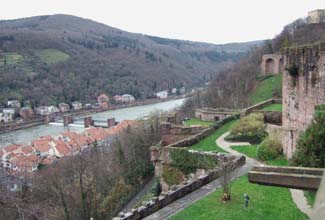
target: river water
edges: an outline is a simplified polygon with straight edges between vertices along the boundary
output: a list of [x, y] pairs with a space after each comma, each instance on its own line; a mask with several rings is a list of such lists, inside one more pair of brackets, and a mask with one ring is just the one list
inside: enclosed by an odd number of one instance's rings
[[[83, 117], [76, 117], [74, 120], [74, 124], [67, 126], [63, 126], [62, 123], [54, 123], [43, 125], [33, 127], [21, 130], [14, 131], [6, 133], [0, 134], [0, 147], [8, 145], [12, 143], [19, 144], [27, 144], [28, 142], [41, 136], [50, 135], [56, 135], [66, 130], [80, 132], [84, 130], [83, 125]], [[127, 120], [133, 120], [137, 119], [142, 118], [151, 114], [158, 111], [168, 111], [180, 106], [184, 101], [186, 99], [178, 99], [169, 101], [146, 105], [126, 108], [120, 109], [97, 113], [91, 115], [94, 120], [101, 120], [105, 121], [109, 118], [114, 118], [118, 121]]]

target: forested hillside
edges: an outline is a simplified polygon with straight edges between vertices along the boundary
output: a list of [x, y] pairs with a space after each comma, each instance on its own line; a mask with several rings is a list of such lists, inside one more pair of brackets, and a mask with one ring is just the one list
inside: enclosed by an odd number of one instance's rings
[[0, 102], [3, 106], [7, 99], [18, 99], [22, 101], [30, 100], [34, 105], [47, 104], [55, 104], [62, 101], [70, 102], [75, 100], [92, 101], [99, 93], [103, 92], [113, 95], [121, 93], [129, 93], [138, 98], [151, 98], [156, 91], [184, 86], [189, 88], [203, 84], [218, 72], [239, 59], [253, 46], [261, 42], [219, 45], [168, 39], [131, 33], [107, 26], [103, 24], [73, 16], [63, 15], [53, 15], [0, 21]]
[[[299, 19], [294, 22], [286, 26], [280, 34], [273, 39], [266, 41], [259, 47], [252, 51], [233, 65], [220, 73], [212, 80], [209, 86], [206, 90], [196, 93], [192, 98], [188, 100], [183, 109], [184, 114], [193, 115], [195, 108], [204, 107], [210, 107], [214, 108], [219, 107], [242, 108], [260, 101], [263, 101], [263, 94], [256, 94], [263, 92], [270, 92], [272, 94], [264, 95], [265, 99], [272, 97], [281, 97], [281, 79], [277, 77], [268, 83], [266, 78], [261, 77], [260, 70], [261, 59], [264, 54], [276, 53], [280, 53], [283, 48], [297, 45], [313, 43], [320, 41], [325, 41], [325, 23], [313, 24], [307, 24], [305, 20]], [[275, 82], [279, 85], [274, 85]], [[264, 88], [260, 89], [262, 85]]]

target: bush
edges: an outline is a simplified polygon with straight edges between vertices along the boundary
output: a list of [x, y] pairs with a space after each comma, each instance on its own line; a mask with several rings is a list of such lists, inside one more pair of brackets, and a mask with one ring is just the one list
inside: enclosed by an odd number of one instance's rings
[[155, 179], [153, 184], [150, 190], [150, 192], [151, 192], [153, 196], [159, 196], [161, 192], [161, 187], [160, 183], [158, 179]]
[[182, 182], [184, 175], [182, 172], [175, 167], [169, 166], [164, 166], [163, 168], [163, 172], [162, 176], [164, 180], [169, 186], [174, 185], [176, 185]]
[[292, 163], [297, 166], [312, 167], [316, 167], [325, 168], [325, 114], [317, 114], [311, 125], [307, 129], [301, 136], [298, 141], [296, 150], [293, 156]]
[[265, 138], [267, 134], [265, 130], [264, 119], [264, 115], [260, 113], [254, 113], [240, 119], [240, 121], [231, 129], [230, 136], [228, 136], [227, 140], [238, 141], [246, 141], [255, 144], [259, 143]]
[[276, 158], [282, 154], [282, 144], [280, 139], [277, 135], [273, 134], [271, 134], [258, 146], [257, 151], [257, 157], [261, 160], [265, 161], [268, 160], [272, 160]]

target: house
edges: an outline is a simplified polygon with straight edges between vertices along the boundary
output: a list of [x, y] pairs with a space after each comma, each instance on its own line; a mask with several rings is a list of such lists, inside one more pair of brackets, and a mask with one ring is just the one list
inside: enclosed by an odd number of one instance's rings
[[21, 153], [26, 156], [28, 156], [34, 154], [34, 148], [31, 146], [23, 146], [21, 149]]
[[115, 102], [118, 103], [131, 103], [135, 102], [135, 100], [134, 96], [133, 96], [129, 94], [123, 94], [122, 96], [116, 95], [114, 97]]
[[73, 152], [72, 152], [67, 143], [62, 140], [58, 139], [56, 140], [55, 140], [50, 143], [53, 147], [55, 151], [55, 155], [60, 158], [61, 157], [65, 156], [72, 155]]
[[73, 110], [77, 111], [82, 109], [82, 107], [83, 107], [81, 102], [78, 102], [76, 101], [72, 103]]
[[166, 91], [161, 91], [157, 93], [156, 94], [157, 98], [161, 99], [165, 99], [168, 98], [168, 91], [164, 90]]
[[43, 136], [45, 137], [41, 137], [38, 139], [31, 141], [31, 146], [33, 147], [34, 151], [35, 154], [43, 156], [53, 156], [55, 155], [55, 151], [51, 145], [50, 146], [50, 142], [54, 139], [52, 137], [48, 136]]
[[5, 123], [7, 123], [13, 120], [13, 114], [1, 113], [0, 111], [0, 122]]
[[37, 115], [47, 115], [51, 114], [50, 110], [48, 106], [40, 106], [35, 109]]
[[56, 108], [58, 107], [51, 105], [53, 106], [49, 106], [48, 109], [51, 114], [58, 113], [60, 112], [59, 108]]
[[88, 104], [85, 104], [85, 108], [87, 109], [91, 109], [92, 107], [92, 105], [90, 103], [86, 103]]
[[64, 112], [68, 112], [70, 110], [70, 106], [68, 104], [64, 103], [60, 103], [59, 105], [59, 109], [61, 113]]
[[109, 98], [106, 94], [102, 93], [104, 94], [100, 94], [97, 99], [97, 102], [100, 103], [104, 103], [104, 102], [108, 103], [109, 102]]
[[100, 127], [91, 127], [87, 129], [86, 129], [84, 133], [85, 133], [85, 136], [90, 138], [93, 141], [91, 142], [98, 141], [96, 142], [101, 142], [106, 138], [107, 138], [108, 135], [104, 128]]
[[20, 102], [19, 100], [9, 100], [7, 104], [8, 107], [15, 108], [20, 108], [21, 107]]
[[35, 155], [28, 155], [30, 156], [26, 156], [15, 158], [11, 161], [12, 165], [12, 169], [16, 171], [23, 172], [34, 172], [38, 170], [38, 167], [40, 160], [39, 156]]
[[177, 92], [177, 88], [172, 88], [171, 91], [172, 94], [176, 94]]
[[25, 119], [29, 119], [33, 117], [34, 112], [33, 111], [30, 107], [25, 107], [21, 108], [21, 109], [19, 113], [21, 118]]
[[73, 151], [78, 152], [82, 151], [87, 148], [89, 147], [89, 146], [92, 142], [91, 138], [83, 135], [78, 134], [75, 132], [65, 131], [67, 132], [64, 132], [59, 135], [59, 139], [60, 139], [67, 143]]

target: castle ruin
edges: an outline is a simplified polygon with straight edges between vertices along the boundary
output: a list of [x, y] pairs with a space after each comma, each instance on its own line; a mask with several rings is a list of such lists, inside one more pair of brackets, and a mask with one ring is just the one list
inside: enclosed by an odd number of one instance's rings
[[263, 75], [278, 74], [282, 72], [283, 70], [283, 59], [282, 55], [278, 54], [264, 54], [262, 58], [261, 68], [261, 72]]
[[318, 9], [316, 10], [315, 10], [308, 12], [307, 22], [310, 24], [317, 23], [325, 23], [325, 10], [323, 9]]
[[291, 158], [296, 147], [297, 141], [301, 133], [304, 132], [312, 120], [315, 112], [315, 107], [325, 103], [325, 42], [311, 45], [298, 47], [287, 48], [283, 51], [285, 58], [286, 69], [283, 74], [283, 111], [282, 115], [283, 121], [283, 143], [284, 153], [287, 158]]

